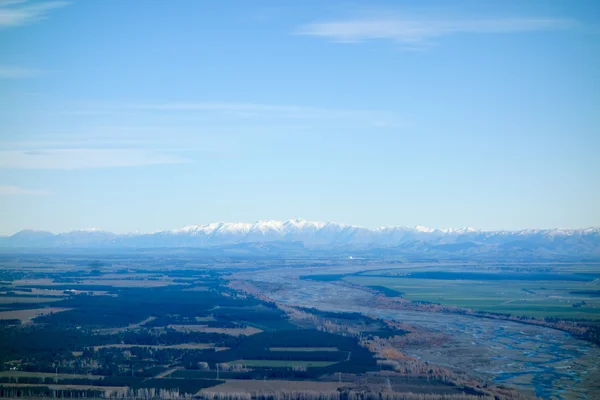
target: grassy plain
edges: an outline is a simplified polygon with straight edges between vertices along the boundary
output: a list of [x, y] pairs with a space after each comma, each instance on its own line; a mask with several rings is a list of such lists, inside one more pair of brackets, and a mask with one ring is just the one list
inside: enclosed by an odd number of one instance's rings
[[391, 276], [387, 277], [358, 275], [343, 277], [345, 281], [364, 286], [383, 286], [403, 293], [404, 298], [415, 301], [424, 301], [467, 308], [479, 311], [483, 311], [540, 317], [574, 318], [581, 319], [600, 320], [600, 297], [595, 297], [569, 293], [573, 292], [598, 289], [600, 285], [594, 282], [572, 281], [540, 281], [512, 280], [508, 281], [498, 280], [451, 280], [407, 278], [399, 276]]
[[339, 351], [338, 348], [334, 347], [272, 347], [268, 349], [273, 352], [281, 351], [286, 352], [290, 351], [299, 352], [335, 352]]
[[256, 392], [267, 393], [280, 390], [286, 390], [290, 391], [301, 390], [309, 390], [323, 392], [336, 391], [337, 389], [348, 385], [348, 383], [329, 382], [280, 380], [227, 380], [222, 384], [214, 387], [203, 389], [198, 393], [199, 395], [206, 392], [226, 393], [247, 392]]
[[47, 387], [52, 390], [62, 390], [66, 391], [71, 390], [76, 390], [83, 391], [92, 390], [106, 392], [124, 392], [128, 390], [128, 387], [122, 386], [105, 386], [83, 385], [59, 384], [50, 384], [36, 385], [28, 384], [8, 383], [0, 384], [6, 387], [24, 388], [39, 387]]
[[5, 304], [13, 304], [18, 303], [22, 304], [39, 303], [44, 303], [58, 301], [63, 300], [63, 298], [59, 297], [52, 298], [48, 297], [42, 298], [37, 298], [34, 296], [26, 296], [18, 297], [20, 296], [15, 297], [9, 296], [0, 296], [0, 305]]
[[249, 367], [283, 367], [283, 368], [296, 366], [303, 367], [326, 367], [337, 363], [338, 362], [322, 361], [281, 360], [236, 360], [227, 363], [229, 364], [236, 365], [240, 364]]
[[0, 371], [0, 377], [19, 378], [17, 377], [38, 378], [46, 378], [69, 379], [101, 379], [105, 377], [100, 375], [76, 374], [51, 373], [41, 372], [17, 371]]
[[0, 312], [0, 320], [4, 320], [19, 319], [23, 324], [30, 323], [32, 319], [39, 316], [51, 314], [69, 310], [69, 308], [46, 307], [48, 308], [38, 308], [34, 309], [20, 310], [4, 311]]
[[135, 287], [145, 287], [149, 288], [158, 287], [164, 287], [170, 285], [179, 285], [179, 283], [174, 283], [172, 278], [164, 278], [160, 279], [156, 278], [152, 279], [148, 279], [143, 276], [141, 277], [125, 279], [121, 278], [107, 279], [100, 278], [94, 279], [83, 279], [68, 283], [58, 282], [53, 279], [48, 278], [15, 280], [12, 285], [19, 286], [24, 286], [37, 285], [50, 290], [54, 287], [59, 286], [64, 286], [66, 283], [76, 291], [78, 286], [92, 285], [101, 286], [108, 286], [116, 288]]
[[166, 345], [152, 345], [130, 344], [113, 344], [97, 346], [93, 346], [94, 350], [97, 350], [101, 348], [120, 348], [124, 349], [138, 347], [142, 348], [165, 349], [210, 349], [214, 348], [216, 352], [228, 349], [227, 347], [217, 347], [213, 344], [205, 343], [182, 343], [184, 344]]
[[262, 332], [261, 330], [250, 326], [243, 328], [225, 328], [209, 327], [202, 325], [168, 325], [168, 327], [174, 329], [178, 331], [187, 332], [219, 333], [228, 335], [233, 336], [238, 336], [243, 335], [247, 336]]

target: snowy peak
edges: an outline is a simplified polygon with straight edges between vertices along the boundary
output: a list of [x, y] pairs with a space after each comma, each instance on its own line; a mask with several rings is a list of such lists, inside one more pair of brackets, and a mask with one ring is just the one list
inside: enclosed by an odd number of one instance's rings
[[193, 225], [187, 226], [183, 228], [171, 230], [170, 233], [177, 234], [196, 234], [212, 235], [218, 232], [224, 233], [239, 232], [248, 232], [253, 224], [241, 223], [232, 223], [218, 222], [216, 223], [211, 223], [203, 225]]
[[479, 233], [483, 231], [475, 228], [470, 227], [458, 228], [459, 229], [451, 228], [430, 228], [418, 225], [416, 226], [390, 226], [382, 227], [375, 230], [389, 232], [393, 231], [400, 232], [409, 232], [431, 234], [456, 234]]
[[181, 228], [168, 231], [173, 234], [204, 234], [208, 236], [214, 235], [239, 234], [279, 235], [283, 236], [304, 231], [316, 231], [324, 227], [327, 223], [309, 221], [298, 219], [291, 219], [286, 221], [272, 220], [260, 220], [254, 223], [231, 223], [221, 222], [202, 225], [192, 225]]
[[425, 227], [418, 225], [413, 228], [412, 229], [418, 232], [430, 233], [435, 231], [435, 229]]
[[464, 256], [482, 253], [487, 254], [507, 254], [524, 256], [557, 254], [568, 256], [583, 256], [600, 258], [600, 228], [572, 229], [532, 229], [516, 231], [483, 231], [470, 227], [451, 229], [430, 228], [421, 226], [386, 226], [374, 229], [332, 222], [311, 221], [295, 218], [287, 220], [262, 220], [252, 223], [217, 222], [200, 225], [191, 225], [176, 229], [151, 233], [131, 233], [120, 235], [98, 229], [84, 229], [58, 234], [41, 231], [26, 230], [9, 237], [0, 237], [0, 247], [155, 247], [159, 248], [233, 246], [251, 243], [280, 243], [277, 245], [293, 244], [301, 248], [338, 249], [364, 249], [385, 248], [389, 251], [415, 255], [442, 256], [457, 254]]
[[284, 228], [287, 232], [304, 230], [307, 229], [315, 231], [323, 228], [327, 223], [321, 222], [308, 221], [301, 219], [291, 219], [283, 222]]

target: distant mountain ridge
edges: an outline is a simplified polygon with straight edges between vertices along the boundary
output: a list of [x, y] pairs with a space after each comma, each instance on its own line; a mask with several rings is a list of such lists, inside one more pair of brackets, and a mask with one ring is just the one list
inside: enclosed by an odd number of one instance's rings
[[331, 250], [380, 248], [394, 251], [400, 254], [449, 254], [460, 255], [495, 254], [545, 256], [555, 255], [600, 257], [600, 228], [503, 231], [484, 231], [472, 228], [448, 229], [436, 229], [417, 226], [412, 227], [394, 226], [372, 229], [339, 223], [307, 221], [302, 219], [283, 220], [263, 220], [252, 223], [227, 223], [223, 222], [188, 226], [184, 228], [150, 233], [139, 233], [117, 234], [97, 229], [87, 229], [55, 234], [43, 231], [25, 230], [8, 237], [0, 237], [0, 246], [14, 248], [42, 247], [149, 248], [164, 248], [191, 247], [202, 248], [238, 245], [256, 243], [276, 243], [282, 247], [287, 243], [301, 244], [307, 249]]

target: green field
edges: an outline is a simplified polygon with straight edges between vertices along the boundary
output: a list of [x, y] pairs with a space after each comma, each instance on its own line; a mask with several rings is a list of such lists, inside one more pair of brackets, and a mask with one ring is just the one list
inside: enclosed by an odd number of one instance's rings
[[104, 376], [88, 374], [74, 374], [52, 373], [40, 372], [18, 371], [0, 371], [0, 377], [4, 377], [15, 378], [19, 377], [34, 378], [45, 378], [68, 379], [100, 379], [104, 378]]
[[403, 297], [408, 300], [423, 301], [472, 309], [473, 310], [539, 317], [552, 317], [600, 320], [600, 297], [573, 294], [569, 292], [596, 290], [600, 287], [596, 282], [550, 281], [515, 281], [491, 280], [487, 281], [422, 279], [398, 277], [347, 276], [343, 280], [363, 286], [381, 286], [404, 293]]
[[239, 364], [249, 367], [291, 367], [297, 366], [304, 367], [326, 367], [331, 365], [336, 364], [336, 362], [324, 361], [305, 361], [283, 360], [236, 360], [236, 361], [227, 362], [234, 365]]

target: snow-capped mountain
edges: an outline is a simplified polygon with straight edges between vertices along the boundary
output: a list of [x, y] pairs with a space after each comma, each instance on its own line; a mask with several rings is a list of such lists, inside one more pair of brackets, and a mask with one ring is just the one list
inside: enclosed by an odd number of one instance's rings
[[332, 250], [349, 249], [380, 249], [405, 254], [445, 255], [450, 254], [467, 256], [475, 254], [522, 255], [554, 255], [593, 257], [600, 257], [600, 228], [503, 231], [484, 231], [472, 228], [448, 229], [437, 229], [418, 226], [411, 227], [395, 226], [373, 229], [331, 222], [317, 222], [298, 219], [283, 220], [263, 220], [252, 223], [229, 223], [223, 222], [188, 226], [183, 228], [149, 233], [116, 234], [98, 229], [86, 229], [57, 234], [41, 231], [25, 230], [8, 237], [0, 237], [0, 247], [94, 247], [159, 248], [180, 247], [203, 248], [258, 243], [299, 244], [306, 249]]

